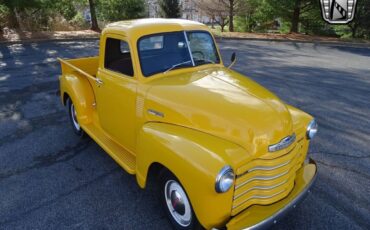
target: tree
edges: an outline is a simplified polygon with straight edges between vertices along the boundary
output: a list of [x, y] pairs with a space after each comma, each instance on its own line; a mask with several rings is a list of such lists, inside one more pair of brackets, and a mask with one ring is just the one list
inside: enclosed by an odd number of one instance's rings
[[348, 26], [351, 30], [352, 34], [352, 37], [357, 37], [370, 38], [370, 0], [363, 0], [357, 2], [357, 8], [355, 14], [354, 19], [350, 24], [349, 22]]
[[[317, 2], [314, 0], [294, 0], [294, 6], [292, 15], [291, 20], [291, 27], [290, 32], [294, 33], [298, 33], [299, 31], [299, 24], [301, 21], [301, 16], [306, 14], [306, 16], [312, 14], [310, 15], [314, 15], [320, 13], [320, 9], [317, 5]], [[318, 20], [318, 18], [314, 16], [311, 20]], [[315, 11], [311, 14], [310, 11]]]
[[145, 4], [144, 0], [105, 0], [103, 1], [99, 1], [97, 5], [98, 13], [98, 18], [105, 21], [116, 21], [123, 20], [140, 18], [145, 16]]
[[212, 22], [212, 28], [214, 22], [221, 26], [221, 32], [224, 32], [224, 27], [229, 23], [228, 16], [229, 12], [228, 11], [223, 5], [224, 4], [220, 4], [220, 0], [200, 0], [197, 5], [207, 16], [211, 18]]
[[98, 31], [100, 31], [100, 28], [99, 28], [96, 15], [95, 6], [94, 0], [89, 0], [89, 4], [91, 17], [91, 30]]
[[220, 0], [222, 5], [226, 8], [228, 12], [229, 22], [229, 30], [230, 32], [234, 32], [234, 16], [243, 9], [244, 5], [244, 1], [242, 0]]
[[253, 32], [258, 26], [263, 27], [265, 26], [266, 22], [271, 22], [273, 19], [268, 12], [269, 10], [266, 6], [265, 2], [260, 0], [244, 0], [244, 4], [243, 8], [239, 11], [237, 15], [237, 19], [238, 29], [242, 31]]
[[162, 13], [162, 16], [168, 18], [178, 18], [181, 16], [180, 13], [180, 9], [179, 0], [160, 0], [160, 5]]
[[145, 4], [144, 0], [126, 0], [123, 2], [123, 6], [125, 10], [125, 14], [124, 12], [125, 19], [132, 19], [141, 18], [145, 16]]
[[[75, 16], [77, 14], [76, 3], [84, 1], [86, 5], [87, 0], [57, 0], [59, 1], [51, 0], [0, 0], [0, 27], [8, 27], [16, 29], [26, 30], [30, 31], [35, 30], [45, 30], [52, 29], [57, 20], [58, 25], [68, 25], [68, 21], [72, 20]], [[61, 17], [67, 20], [60, 21]]]
[[58, 13], [62, 16], [68, 21], [74, 18], [78, 12], [77, 13], [76, 5], [81, 2], [83, 1], [81, 0], [57, 0], [59, 1], [51, 0], [42, 0], [42, 4], [38, 8], [38, 12], [43, 14], [44, 16], [49, 17], [55, 16], [56, 13]]
[[317, 0], [278, 0], [280, 1], [272, 0], [266, 0], [266, 2], [270, 5], [273, 10], [273, 14], [276, 18], [280, 18], [286, 21], [289, 21], [290, 25], [290, 32], [294, 32], [295, 33], [299, 32], [299, 26], [302, 13], [303, 14], [311, 10], [316, 10], [318, 13], [320, 10]]
[[294, 5], [293, 13], [291, 21], [291, 28], [290, 32], [294, 32], [297, 33], [299, 28], [298, 29], [299, 23], [300, 14], [301, 6], [301, 0], [295, 0]]
[[20, 16], [20, 12], [21, 12], [27, 9], [36, 9], [40, 7], [41, 3], [39, 0], [0, 0], [0, 4], [5, 6], [8, 9], [10, 20], [9, 26], [16, 28], [20, 28], [22, 24]]

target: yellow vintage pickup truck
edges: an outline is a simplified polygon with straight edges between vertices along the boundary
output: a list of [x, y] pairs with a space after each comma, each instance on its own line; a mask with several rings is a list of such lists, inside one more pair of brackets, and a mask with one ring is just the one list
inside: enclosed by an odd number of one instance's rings
[[[150, 178], [158, 178], [159, 196], [170, 221], [175, 229], [223, 228], [232, 229], [246, 229], [263, 228], [275, 223], [288, 211], [294, 208], [310, 190], [316, 175], [316, 164], [307, 155], [310, 141], [317, 133], [317, 124], [311, 116], [283, 102], [276, 96], [249, 78], [224, 66], [213, 36], [205, 25], [187, 20], [173, 19], [142, 19], [112, 23], [103, 30], [100, 40], [100, 56], [66, 60], [61, 59], [60, 94], [62, 103], [66, 106], [74, 132], [80, 136], [87, 134], [93, 139], [127, 172], [135, 175], [140, 188], [145, 188]], [[233, 53], [232, 64], [237, 59]]]

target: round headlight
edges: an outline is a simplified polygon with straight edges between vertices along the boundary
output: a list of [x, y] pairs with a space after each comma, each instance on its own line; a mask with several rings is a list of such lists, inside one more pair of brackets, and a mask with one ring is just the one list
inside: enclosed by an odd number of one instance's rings
[[227, 192], [233, 185], [234, 183], [234, 173], [231, 167], [229, 166], [224, 166], [226, 167], [222, 168], [217, 177], [215, 186], [216, 192], [221, 193]]
[[311, 139], [315, 136], [318, 131], [318, 125], [316, 121], [315, 120], [314, 118], [309, 124], [307, 128], [307, 132], [306, 133], [307, 139]]

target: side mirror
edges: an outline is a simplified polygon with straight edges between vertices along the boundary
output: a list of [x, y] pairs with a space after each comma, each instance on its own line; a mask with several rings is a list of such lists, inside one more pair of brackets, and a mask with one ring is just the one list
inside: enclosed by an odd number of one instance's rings
[[231, 56], [231, 64], [227, 67], [230, 68], [236, 63], [236, 54], [234, 51]]

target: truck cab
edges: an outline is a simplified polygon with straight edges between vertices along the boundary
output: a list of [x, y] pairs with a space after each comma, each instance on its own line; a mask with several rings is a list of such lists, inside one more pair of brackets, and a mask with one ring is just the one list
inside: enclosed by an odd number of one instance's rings
[[89, 135], [128, 173], [135, 175], [139, 186], [145, 188], [149, 178], [157, 177], [161, 202], [171, 222], [176, 229], [219, 228], [226, 227], [230, 229], [255, 228], [272, 224], [300, 201], [309, 192], [316, 175], [316, 164], [308, 156], [309, 143], [317, 131], [317, 123], [310, 115], [281, 101], [278, 97], [249, 78], [225, 66], [213, 36], [206, 25], [186, 20], [174, 19], [141, 19], [111, 23], [101, 33], [99, 56], [65, 60], [61, 59], [60, 94], [62, 102], [66, 107], [74, 131], [78, 136]]

